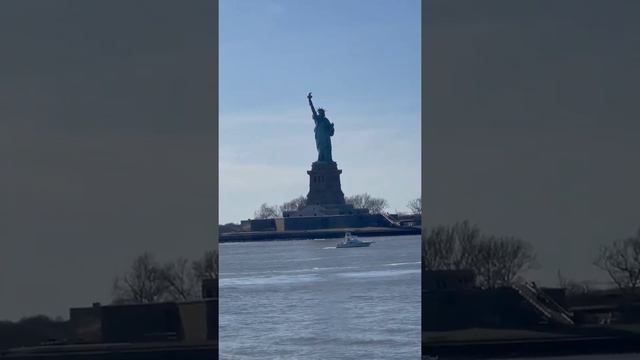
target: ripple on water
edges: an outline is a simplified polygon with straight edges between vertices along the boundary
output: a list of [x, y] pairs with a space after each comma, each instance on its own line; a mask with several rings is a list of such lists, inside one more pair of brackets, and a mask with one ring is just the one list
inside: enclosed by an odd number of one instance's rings
[[382, 277], [393, 276], [401, 276], [411, 274], [416, 274], [420, 273], [420, 269], [411, 269], [409, 270], [378, 270], [358, 272], [353, 272], [337, 274], [337, 276], [343, 277], [360, 278]]
[[258, 277], [244, 277], [220, 279], [219, 286], [223, 287], [228, 286], [244, 286], [267, 285], [271, 285], [290, 284], [312, 282], [322, 280], [318, 275], [310, 274], [305, 274], [301, 275], [282, 275]]

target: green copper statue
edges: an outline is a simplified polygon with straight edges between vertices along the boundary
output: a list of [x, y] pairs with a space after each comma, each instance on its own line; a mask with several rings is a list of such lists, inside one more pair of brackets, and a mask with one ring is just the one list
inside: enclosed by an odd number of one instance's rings
[[320, 108], [316, 111], [313, 104], [311, 92], [307, 97], [312, 111], [315, 124], [315, 129], [314, 127], [316, 145], [318, 153], [318, 162], [333, 162], [332, 157], [332, 149], [330, 137], [334, 135], [334, 124], [332, 123], [326, 118], [324, 109]]

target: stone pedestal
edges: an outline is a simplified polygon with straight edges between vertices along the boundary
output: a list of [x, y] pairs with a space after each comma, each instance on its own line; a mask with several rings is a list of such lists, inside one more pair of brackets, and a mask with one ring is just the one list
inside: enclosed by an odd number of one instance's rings
[[[336, 162], [313, 162], [311, 171], [307, 171], [309, 178], [309, 190], [305, 207], [299, 210], [283, 212], [283, 218], [318, 217], [355, 216], [368, 215], [368, 209], [356, 209], [352, 205], [345, 202], [344, 194], [341, 189], [340, 175], [342, 171], [338, 169]], [[284, 228], [288, 226], [285, 221]]]
[[310, 183], [309, 192], [307, 196], [307, 206], [314, 205], [345, 205], [344, 195], [341, 189], [340, 176], [343, 170], [338, 170], [336, 162], [313, 162], [311, 171], [307, 171], [310, 178]]

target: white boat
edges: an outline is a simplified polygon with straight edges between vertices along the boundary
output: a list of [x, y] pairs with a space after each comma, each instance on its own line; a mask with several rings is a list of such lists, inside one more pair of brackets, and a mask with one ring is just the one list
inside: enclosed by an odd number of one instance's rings
[[357, 236], [351, 234], [351, 233], [347, 232], [343, 240], [339, 242], [336, 246], [336, 248], [340, 248], [363, 247], [367, 247], [373, 243], [373, 241], [363, 241], [359, 240]]

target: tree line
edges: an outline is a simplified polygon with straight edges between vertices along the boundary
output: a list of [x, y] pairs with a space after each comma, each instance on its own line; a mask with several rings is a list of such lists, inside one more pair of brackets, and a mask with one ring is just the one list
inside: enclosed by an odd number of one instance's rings
[[0, 321], [0, 350], [24, 346], [35, 346], [54, 339], [59, 340], [67, 339], [72, 337], [72, 329], [68, 320], [64, 320], [59, 317], [54, 319], [44, 315], [38, 315], [23, 318], [17, 321]]
[[164, 262], [157, 261], [152, 253], [146, 252], [134, 258], [128, 270], [123, 274], [115, 278], [112, 290], [114, 304], [141, 303], [149, 303], [165, 301], [188, 301], [201, 298], [201, 285], [203, 280], [217, 278], [218, 270], [218, 257], [216, 251], [206, 251], [200, 259], [190, 261], [183, 257]]
[[640, 227], [635, 235], [613, 241], [600, 247], [599, 252], [593, 263], [597, 267], [608, 274], [609, 278], [614, 282], [619, 289], [624, 290], [637, 290], [640, 286]]
[[[441, 225], [433, 227], [423, 234], [422, 250], [423, 270], [472, 270], [476, 274], [478, 285], [485, 288], [492, 288], [510, 285], [526, 271], [538, 267], [537, 256], [531, 244], [517, 237], [482, 233], [478, 227], [465, 220], [450, 226]], [[640, 228], [635, 235], [608, 243], [601, 246], [593, 264], [606, 273], [619, 290], [634, 291], [640, 289]], [[590, 290], [587, 283], [566, 279], [558, 270], [557, 274], [559, 285], [567, 289], [568, 293], [584, 293]]]
[[[287, 201], [280, 205], [270, 205], [264, 202], [254, 213], [254, 219], [265, 219], [282, 217], [285, 212], [292, 211], [298, 211], [302, 209], [306, 206], [306, 197], [301, 195], [291, 200]], [[385, 212], [389, 205], [387, 199], [372, 196], [367, 193], [345, 196], [345, 202], [352, 205], [356, 208], [361, 208], [368, 209], [370, 213], [377, 214]], [[408, 202], [407, 207], [412, 214], [421, 214], [422, 210], [422, 206], [421, 197]]]
[[422, 248], [423, 270], [472, 270], [476, 274], [478, 283], [481, 287], [488, 288], [510, 285], [523, 272], [536, 266], [537, 258], [532, 245], [516, 237], [483, 234], [477, 226], [470, 224], [467, 220], [450, 226], [439, 225], [432, 228], [423, 236]]

